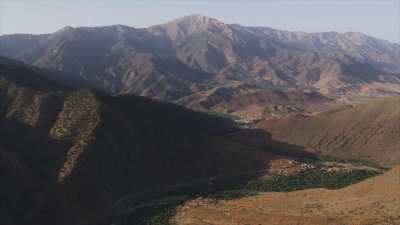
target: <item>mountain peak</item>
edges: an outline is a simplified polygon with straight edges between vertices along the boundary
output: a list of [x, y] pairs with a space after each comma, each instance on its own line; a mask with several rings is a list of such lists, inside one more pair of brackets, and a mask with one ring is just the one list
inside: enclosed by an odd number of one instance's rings
[[73, 30], [75, 29], [71, 26], [67, 26], [69, 25], [65, 26], [62, 28], [56, 31], [56, 33], [61, 33], [68, 32]]
[[151, 27], [150, 30], [157, 33], [164, 33], [171, 37], [174, 41], [191, 35], [197, 33], [207, 32], [228, 33], [229, 27], [224, 23], [216, 19], [202, 15], [194, 14], [196, 15], [190, 15], [180, 18], [174, 20], [170, 22], [164, 24]]
[[216, 19], [214, 19], [214, 18], [199, 14], [194, 14], [186, 16], [177, 19], [173, 21], [182, 21], [203, 22], [216, 21], [220, 22]]
[[175, 23], [184, 24], [188, 25], [193, 26], [198, 29], [209, 27], [219, 27], [226, 26], [226, 24], [214, 18], [198, 14], [193, 14], [195, 15], [190, 15], [180, 18], [177, 19], [169, 23]]

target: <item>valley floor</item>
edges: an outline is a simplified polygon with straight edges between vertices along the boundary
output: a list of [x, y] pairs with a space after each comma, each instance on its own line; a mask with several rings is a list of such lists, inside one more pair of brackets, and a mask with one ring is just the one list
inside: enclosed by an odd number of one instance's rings
[[400, 223], [400, 166], [382, 175], [385, 169], [346, 162], [325, 161], [319, 160], [305, 161], [278, 159], [272, 162], [268, 171], [262, 176], [237, 183], [220, 183], [220, 188], [211, 192], [198, 189], [188, 189], [184, 192], [179, 192], [158, 198], [127, 211], [119, 220], [113, 222], [119, 225], [131, 224], [140, 225], [226, 225], [230, 224], [251, 225], [366, 225], [374, 224], [395, 225]]
[[396, 225], [400, 224], [400, 168], [399, 166], [382, 175], [378, 176], [359, 183], [339, 190], [313, 189], [284, 193], [265, 193], [240, 199], [228, 201], [221, 201], [204, 204], [196, 207], [180, 207], [175, 217], [171, 220], [172, 224], [183, 225], [226, 225], [230, 224], [283, 225], [367, 225], [373, 224], [380, 225]]

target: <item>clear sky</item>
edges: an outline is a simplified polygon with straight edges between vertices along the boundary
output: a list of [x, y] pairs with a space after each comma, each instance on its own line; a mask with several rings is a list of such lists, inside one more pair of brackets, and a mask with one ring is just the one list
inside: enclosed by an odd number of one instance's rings
[[67, 25], [76, 26], [99, 26], [117, 24], [122, 24], [137, 27], [143, 27], [163, 23], [173, 19], [191, 14], [200, 14], [213, 17], [228, 23], [235, 23], [253, 26], [266, 26], [279, 29], [292, 30], [300, 30], [309, 32], [332, 31], [344, 32], [349, 31], [359, 31], [380, 38], [400, 43], [400, 0], [142, 0], [141, 0], [0, 0], [0, 34], [19, 33], [46, 33], [53, 32]]

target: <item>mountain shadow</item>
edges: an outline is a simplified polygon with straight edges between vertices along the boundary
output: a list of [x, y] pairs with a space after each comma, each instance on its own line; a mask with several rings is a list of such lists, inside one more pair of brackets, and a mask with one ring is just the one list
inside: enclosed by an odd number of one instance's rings
[[256, 174], [268, 169], [268, 163], [273, 160], [287, 157], [260, 148], [242, 144], [229, 137], [230, 133], [240, 131], [230, 121], [203, 113], [192, 111], [183, 107], [135, 96], [108, 96], [98, 92], [89, 90], [72, 90], [59, 85], [38, 74], [36, 70], [2, 63], [0, 67], [0, 169], [1, 179], [8, 185], [0, 194], [3, 212], [0, 216], [1, 224], [77, 224], [95, 224], [106, 220], [115, 213], [116, 208], [123, 211], [124, 205], [119, 203], [127, 199], [144, 197], [148, 191], [155, 192], [173, 186], [184, 186], [200, 181], [200, 187], [211, 179], [216, 183]]

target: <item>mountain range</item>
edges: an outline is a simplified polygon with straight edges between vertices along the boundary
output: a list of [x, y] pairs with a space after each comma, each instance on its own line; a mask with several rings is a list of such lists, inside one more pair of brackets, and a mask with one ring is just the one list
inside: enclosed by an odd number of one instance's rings
[[[210, 189], [249, 177], [256, 177], [270, 170], [271, 165], [286, 162], [288, 158], [310, 158], [314, 153], [300, 146], [277, 141], [275, 130], [271, 130], [272, 134], [261, 130], [241, 130], [234, 126], [231, 121], [171, 104], [131, 95], [111, 96], [87, 89], [74, 89], [46, 78], [54, 72], [36, 68], [5, 58], [0, 58], [0, 180], [2, 187], [0, 191], [0, 222], [7, 225], [23, 224], [64, 224], [89, 225], [111, 224], [115, 219], [119, 219], [136, 204], [184, 190], [198, 191]], [[333, 135], [338, 129], [331, 124], [332, 116], [338, 113], [337, 118], [344, 118], [336, 123], [343, 129], [358, 123], [356, 117], [364, 120], [358, 134], [348, 135], [350, 145], [371, 138], [370, 146], [386, 148], [372, 154], [373, 149], [356, 150], [357, 144], [345, 149], [346, 155], [336, 155], [342, 159], [352, 155], [364, 160], [373, 155], [377, 161], [392, 165], [398, 162], [397, 152], [398, 140], [398, 98], [393, 97], [377, 100], [348, 109], [339, 109], [318, 114], [305, 123], [312, 127], [319, 120], [328, 131], [331, 126]], [[294, 126], [292, 136], [314, 134], [300, 123]], [[375, 218], [382, 219], [395, 213], [395, 208], [390, 208], [389, 212], [378, 210]], [[372, 127], [377, 124], [383, 125], [378, 139], [370, 136]], [[374, 194], [378, 200], [386, 199], [380, 185]], [[328, 194], [335, 200], [344, 191]], [[384, 146], [382, 141], [391, 140], [392, 147]], [[332, 152], [322, 149], [322, 153], [335, 155], [335, 148]], [[274, 129], [284, 129], [282, 124], [276, 123]], [[307, 145], [307, 143], [288, 140], [289, 142]], [[393, 203], [381, 203], [388, 207], [393, 207]], [[372, 185], [381, 183], [371, 180]], [[256, 143], [261, 138], [266, 142]], [[361, 212], [369, 210], [362, 207]], [[331, 135], [334, 141], [338, 139]]]
[[[102, 27], [66, 27], [54, 33], [39, 35], [20, 34], [0, 36], [0, 84], [0, 223], [7, 225], [57, 224], [62, 225], [99, 225], [123, 222], [124, 216], [147, 204], [162, 204], [161, 197], [186, 197], [211, 191], [254, 177], [259, 178], [282, 164], [304, 166], [308, 161], [322, 165], [319, 155], [334, 156], [340, 159], [362, 160], [389, 167], [399, 164], [400, 98], [400, 80], [400, 45], [357, 33], [310, 33], [282, 31], [264, 27], [246, 27], [235, 24], [227, 24], [205, 16], [192, 15], [165, 24], [139, 29], [121, 25]], [[339, 208], [348, 206], [342, 202], [348, 197], [361, 213], [368, 214], [364, 222], [389, 219], [398, 222], [396, 199], [386, 195], [398, 186], [398, 180], [393, 181], [398, 168], [385, 175], [343, 190], [331, 191], [314, 190], [286, 194], [268, 193], [247, 198], [253, 211], [244, 215], [251, 220], [262, 214], [255, 205], [270, 201], [279, 208], [269, 208], [278, 220], [283, 209], [291, 224], [298, 219], [299, 210], [314, 209], [307, 215], [312, 219], [322, 206], [331, 206], [329, 201], [320, 201], [326, 197], [339, 205], [316, 222], [322, 222], [342, 214], [344, 224], [351, 211]], [[263, 120], [243, 129], [229, 119], [212, 115], [214, 111], [250, 121]], [[194, 217], [188, 219], [178, 211], [176, 218], [183, 218], [179, 224], [192, 224]], [[294, 202], [302, 207], [287, 207], [286, 200]], [[218, 216], [223, 215], [211, 206], [208, 211]], [[224, 204], [233, 204], [235, 212], [235, 202], [216, 202], [224, 209]], [[359, 101], [373, 97], [385, 97], [360, 103]], [[379, 170], [371, 167], [359, 166], [363, 169]], [[369, 216], [372, 209], [377, 213]]]
[[9, 59], [0, 58], [0, 182], [3, 186], [0, 190], [0, 223], [5, 225], [26, 224], [72, 224], [101, 224], [108, 221], [126, 206], [122, 204], [127, 197], [144, 201], [148, 198], [162, 194], [171, 186], [188, 185], [207, 187], [212, 177], [245, 173], [256, 173], [267, 168], [269, 161], [287, 157], [277, 155], [260, 148], [246, 146], [236, 142], [227, 135], [238, 130], [230, 121], [169, 103], [163, 103], [137, 96], [126, 95], [114, 97], [87, 89], [75, 90], [49, 80], [36, 70]]
[[[212, 18], [200, 15], [192, 15], [163, 24], [139, 29], [121, 25], [101, 27], [65, 27], [54, 33], [40, 35], [18, 34], [0, 36], [0, 54], [38, 67], [59, 71], [70, 75], [71, 79], [83, 80], [92, 87], [113, 94], [133, 94], [176, 103], [199, 110], [226, 113], [242, 118], [262, 118], [282, 114], [319, 111], [336, 106], [338, 101], [352, 101], [364, 97], [396, 95], [400, 94], [400, 45], [355, 32], [341, 33], [334, 32], [312, 33], [283, 31], [264, 27], [247, 27], [235, 24], [227, 24]], [[301, 107], [292, 100], [294, 94], [312, 107]], [[280, 96], [277, 100], [274, 96]]]

